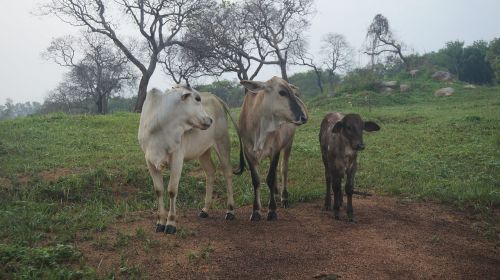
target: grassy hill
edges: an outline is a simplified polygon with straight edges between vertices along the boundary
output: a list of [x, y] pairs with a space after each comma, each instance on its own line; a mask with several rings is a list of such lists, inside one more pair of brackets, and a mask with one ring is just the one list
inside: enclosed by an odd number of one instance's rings
[[[118, 219], [133, 219], [133, 211], [156, 208], [152, 185], [137, 139], [139, 115], [130, 113], [119, 113], [109, 116], [71, 115], [57, 114], [22, 118], [0, 122], [0, 241], [0, 279], [11, 275], [30, 278], [46, 277], [79, 278], [93, 273], [82, 261], [78, 250], [70, 245], [77, 239], [91, 239], [91, 232], [101, 231]], [[418, 199], [442, 202], [469, 209], [481, 214], [485, 220], [496, 219], [494, 212], [500, 205], [500, 87], [464, 88], [462, 84], [455, 84], [456, 93], [450, 97], [435, 97], [431, 94], [440, 84], [427, 83], [414, 86], [410, 93], [394, 93], [386, 94], [367, 92], [316, 97], [308, 102], [310, 121], [297, 130], [290, 165], [290, 187], [291, 203], [321, 198], [324, 194], [324, 176], [318, 140], [319, 123], [327, 111], [359, 112], [365, 120], [374, 120], [382, 127], [381, 131], [365, 135], [366, 149], [360, 155], [355, 189], [394, 195], [411, 200]], [[185, 164], [179, 190], [178, 209], [201, 208], [204, 194], [204, 178], [198, 163], [193, 161]], [[253, 194], [249, 172], [234, 178], [236, 204], [243, 205], [251, 203]], [[215, 187], [215, 207], [223, 209], [225, 200], [225, 186], [220, 172]], [[232, 127], [232, 163], [237, 164], [238, 143]], [[263, 187], [263, 203], [267, 204], [267, 187]], [[165, 172], [165, 180], [170, 174]]]

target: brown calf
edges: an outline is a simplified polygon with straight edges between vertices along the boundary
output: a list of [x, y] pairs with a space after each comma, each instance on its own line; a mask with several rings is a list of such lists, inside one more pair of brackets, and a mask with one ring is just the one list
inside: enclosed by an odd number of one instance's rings
[[354, 178], [357, 168], [357, 152], [364, 149], [363, 136], [363, 130], [370, 132], [379, 130], [381, 128], [374, 122], [369, 121], [364, 122], [358, 114], [349, 114], [345, 115], [335, 112], [326, 114], [321, 123], [319, 138], [323, 161], [325, 168], [326, 186], [325, 205], [325, 210], [331, 210], [331, 192], [333, 188], [334, 202], [333, 207], [335, 219], [339, 219], [339, 210], [342, 203], [342, 193], [341, 186], [342, 178], [347, 174], [347, 180], [345, 186], [345, 190], [348, 199], [347, 204], [347, 213], [349, 221], [353, 221], [352, 195], [354, 191]]

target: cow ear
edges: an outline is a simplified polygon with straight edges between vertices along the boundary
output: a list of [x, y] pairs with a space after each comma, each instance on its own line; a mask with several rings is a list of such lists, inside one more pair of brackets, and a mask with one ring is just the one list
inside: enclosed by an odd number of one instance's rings
[[380, 129], [379, 125], [374, 122], [370, 121], [368, 121], [364, 123], [364, 130], [368, 132], [376, 131], [380, 130]]
[[255, 81], [247, 80], [241, 80], [240, 83], [242, 85], [249, 91], [253, 93], [255, 93], [260, 90], [264, 89], [266, 85], [264, 82]]
[[332, 133], [339, 133], [341, 130], [343, 126], [343, 123], [339, 121], [340, 122], [337, 122], [334, 126], [332, 130]]
[[300, 96], [300, 94], [299, 87], [296, 86], [292, 84], [289, 84], [289, 85], [292, 90], [294, 95], [299, 96]]
[[181, 96], [181, 100], [184, 101], [191, 95], [191, 92], [184, 92]]

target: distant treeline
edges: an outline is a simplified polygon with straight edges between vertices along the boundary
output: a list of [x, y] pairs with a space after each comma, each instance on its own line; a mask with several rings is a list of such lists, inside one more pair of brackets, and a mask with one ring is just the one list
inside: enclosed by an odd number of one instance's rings
[[[477, 41], [468, 46], [461, 41], [447, 42], [444, 48], [437, 51], [423, 54], [415, 54], [406, 56], [412, 68], [419, 71], [418, 78], [423, 82], [427, 79], [436, 71], [446, 71], [452, 74], [455, 80], [480, 85], [493, 85], [500, 82], [500, 37], [489, 42], [483, 41]], [[402, 60], [395, 56], [386, 56], [384, 61], [366, 67], [353, 69], [341, 75], [332, 75], [327, 71], [321, 69], [296, 73], [289, 77], [290, 82], [299, 87], [301, 96], [307, 100], [322, 94], [333, 95], [344, 92], [352, 93], [362, 91], [379, 91], [381, 81], [391, 79], [406, 79], [410, 77]], [[92, 114], [99, 113], [95, 104], [95, 100], [82, 98], [78, 100], [46, 98], [43, 104], [36, 102], [15, 103], [8, 98], [4, 105], [0, 105], [0, 120], [33, 114], [44, 114], [54, 112], [64, 112], [72, 114]], [[241, 105], [244, 93], [238, 81], [221, 80], [209, 84], [196, 86], [197, 90], [211, 92], [223, 99], [231, 107], [237, 107]], [[120, 111], [133, 111], [136, 97], [130, 98], [122, 97], [118, 96], [111, 96], [108, 101], [108, 113]], [[323, 93], [318, 85], [318, 74], [322, 83]]]

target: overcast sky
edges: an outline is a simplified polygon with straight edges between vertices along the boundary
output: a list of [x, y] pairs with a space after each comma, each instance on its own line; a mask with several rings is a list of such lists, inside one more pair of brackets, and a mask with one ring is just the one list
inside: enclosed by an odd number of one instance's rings
[[[413, 51], [421, 53], [438, 50], [448, 41], [463, 40], [467, 45], [476, 40], [489, 40], [500, 36], [500, 0], [352, 0], [348, 1], [332, 0], [315, 0], [316, 14], [308, 34], [312, 52], [318, 49], [321, 36], [326, 33], [333, 32], [343, 34], [354, 48], [359, 49], [364, 41], [367, 28], [376, 14], [381, 13], [388, 19], [391, 27], [397, 37], [408, 45]], [[47, 48], [52, 38], [75, 32], [74, 28], [63, 23], [55, 17], [40, 17], [32, 15], [39, 0], [0, 0], [0, 105], [9, 97], [16, 102], [36, 101], [42, 102], [48, 91], [56, 87], [61, 80], [65, 69], [41, 58], [40, 53]], [[167, 77], [160, 75], [162, 67], [158, 67], [149, 87], [165, 88], [172, 84]], [[264, 80], [273, 75], [279, 75], [279, 70], [271, 66], [264, 70], [258, 79]]]

